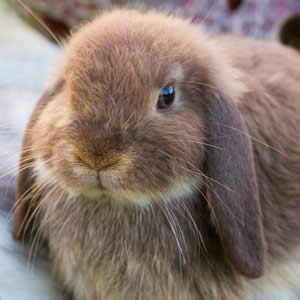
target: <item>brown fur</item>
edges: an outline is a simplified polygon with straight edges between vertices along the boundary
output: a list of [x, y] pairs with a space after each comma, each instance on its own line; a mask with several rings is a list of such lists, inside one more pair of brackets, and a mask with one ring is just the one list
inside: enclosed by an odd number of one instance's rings
[[[285, 265], [299, 258], [300, 172], [300, 105], [299, 101], [300, 57], [291, 50], [272, 43], [236, 39], [231, 37], [209, 38], [183, 19], [153, 12], [146, 13], [123, 9], [104, 14], [75, 34], [67, 45], [63, 72], [56, 84], [45, 93], [33, 114], [24, 137], [18, 182], [17, 199], [35, 183], [40, 185], [35, 197], [26, 197], [16, 212], [15, 237], [19, 238], [24, 232], [23, 223], [29, 220], [48, 242], [50, 253], [56, 273], [78, 300], [150, 299], [190, 300], [197, 299], [254, 299], [256, 294], [264, 291], [275, 278], [283, 286], [287, 281], [299, 284], [300, 266], [280, 277]], [[156, 110], [156, 102], [159, 91], [167, 84], [174, 84], [177, 98], [173, 107], [165, 112]], [[21, 160], [29, 157], [32, 166], [22, 172], [27, 163]]]

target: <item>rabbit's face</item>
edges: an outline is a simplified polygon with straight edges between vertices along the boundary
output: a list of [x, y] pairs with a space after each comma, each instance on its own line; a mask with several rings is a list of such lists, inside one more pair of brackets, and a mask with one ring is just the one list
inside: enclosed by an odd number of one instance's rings
[[[58, 106], [65, 112], [60, 117], [51, 111], [47, 113], [49, 135], [39, 138], [39, 143], [50, 145], [52, 154], [46, 153], [38, 163], [38, 172], [54, 177], [57, 182], [62, 182], [66, 189], [72, 193], [85, 195], [89, 197], [97, 197], [102, 194], [113, 194], [119, 199], [133, 200], [139, 203], [154, 199], [179, 197], [199, 187], [201, 174], [199, 167], [204, 150], [204, 133], [201, 118], [203, 113], [195, 103], [200, 102], [199, 96], [205, 89], [205, 68], [200, 79], [196, 53], [192, 53], [194, 48], [187, 49], [183, 36], [174, 34], [176, 30], [171, 21], [161, 25], [160, 31], [148, 20], [141, 28], [136, 24], [129, 22], [111, 30], [108, 23], [95, 24], [76, 36], [68, 48], [65, 69], [66, 90], [59, 103], [52, 106], [56, 111]], [[51, 135], [51, 128], [61, 123], [59, 134]], [[49, 114], [54, 115], [50, 121]], [[99, 30], [95, 36], [94, 30]], [[192, 57], [196, 58], [193, 63]]]

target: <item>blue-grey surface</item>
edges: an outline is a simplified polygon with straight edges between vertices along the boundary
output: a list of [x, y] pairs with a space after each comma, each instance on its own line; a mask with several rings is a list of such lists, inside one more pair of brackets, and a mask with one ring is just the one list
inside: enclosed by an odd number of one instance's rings
[[35, 92], [39, 92], [45, 87], [45, 81], [49, 74], [56, 58], [56, 53], [60, 50], [55, 46], [49, 44], [49, 49], [53, 50], [45, 53], [38, 51], [28, 51], [28, 49], [22, 49], [22, 47], [18, 47], [3, 45], [0, 49], [0, 64], [1, 68], [0, 79], [0, 88], [12, 88], [29, 90]]
[[3, 163], [7, 167], [16, 165], [17, 153], [21, 136], [33, 106], [38, 99], [44, 88], [57, 58], [61, 51], [58, 47], [45, 40], [40, 36], [32, 32], [21, 23], [14, 15], [4, 16], [0, 16], [0, 146], [0, 175], [4, 169]]
[[1, 14], [1, 4], [0, 6], [0, 300], [60, 300], [64, 299], [51, 276], [47, 262], [40, 257], [30, 255], [30, 251], [13, 240], [11, 234], [11, 226], [8, 222], [8, 212], [14, 199], [15, 189], [15, 177], [20, 143], [23, 131], [31, 111], [46, 84], [47, 79], [60, 50], [37, 35], [24, 28], [14, 16]]

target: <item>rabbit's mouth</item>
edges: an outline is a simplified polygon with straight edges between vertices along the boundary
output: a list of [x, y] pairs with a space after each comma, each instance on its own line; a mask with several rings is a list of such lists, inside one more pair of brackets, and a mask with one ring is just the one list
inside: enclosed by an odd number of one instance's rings
[[178, 177], [169, 184], [163, 187], [159, 186], [156, 188], [147, 188], [147, 186], [142, 184], [136, 185], [130, 184], [129, 176], [125, 168], [121, 169], [120, 165], [116, 166], [111, 164], [109, 168], [104, 168], [99, 172], [86, 168], [81, 167], [77, 168], [71, 167], [66, 174], [51, 168], [41, 161], [37, 161], [35, 165], [35, 173], [37, 177], [42, 184], [46, 182], [51, 182], [62, 189], [72, 197], [83, 197], [92, 201], [109, 201], [117, 204], [139, 206], [145, 207], [154, 203], [176, 201], [188, 197], [193, 197], [199, 188], [199, 178], [184, 176], [186, 177]]
[[47, 182], [51, 182], [71, 196], [71, 198], [82, 197], [92, 200], [101, 201], [109, 201], [122, 204], [131, 203], [138, 205], [145, 206], [151, 202], [151, 196], [142, 191], [135, 191], [132, 189], [125, 188], [120, 185], [123, 179], [123, 176], [118, 168], [103, 168], [101, 172], [99, 172], [85, 168], [77, 168], [65, 175], [53, 169], [49, 168], [46, 164], [41, 161], [36, 161], [35, 166], [35, 175], [41, 184], [45, 184]]

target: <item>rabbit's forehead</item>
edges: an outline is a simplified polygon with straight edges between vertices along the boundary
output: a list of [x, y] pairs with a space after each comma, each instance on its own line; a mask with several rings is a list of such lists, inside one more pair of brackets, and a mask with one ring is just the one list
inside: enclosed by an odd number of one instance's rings
[[111, 114], [113, 105], [118, 104], [125, 105], [141, 112], [146, 110], [151, 107], [156, 100], [160, 91], [164, 86], [184, 79], [184, 67], [180, 60], [171, 57], [167, 57], [162, 61], [155, 51], [146, 45], [142, 45], [135, 42], [130, 43], [127, 41], [122, 44], [115, 45], [110, 47], [106, 46], [84, 49], [84, 54], [77, 56], [82, 58], [80, 63], [75, 62], [72, 67], [72, 71], [68, 75], [69, 83], [74, 94], [83, 98], [81, 100], [101, 106], [101, 111], [106, 110]]
[[75, 38], [68, 50], [66, 69], [71, 80], [81, 78], [88, 86], [94, 83], [100, 84], [112, 92], [119, 90], [124, 84], [127, 88], [128, 92], [135, 88], [138, 89], [150, 89], [163, 86], [169, 78], [182, 73], [183, 66], [188, 64], [191, 58], [190, 51], [191, 47], [187, 47], [183, 41], [181, 34], [174, 32], [174, 28], [170, 28], [162, 25], [155, 29], [155, 24], [149, 24], [140, 26], [131, 23], [121, 25], [116, 29], [107, 28], [102, 24], [96, 28], [93, 26]]
[[164, 55], [162, 59], [159, 54], [152, 49], [147, 49], [147, 45], [129, 45], [124, 42], [110, 46], [105, 45], [95, 49], [84, 49], [83, 53], [79, 53], [76, 61], [72, 60], [72, 77], [76, 79], [80, 78], [86, 81], [90, 84], [101, 84], [105, 86], [111, 85], [111, 90], [114, 91], [114, 87], [126, 83], [128, 88], [131, 86], [138, 88], [150, 88], [154, 86], [158, 86], [163, 84], [167, 81], [177, 77], [182, 79], [183, 69], [182, 65], [185, 64], [179, 58], [172, 55]]

